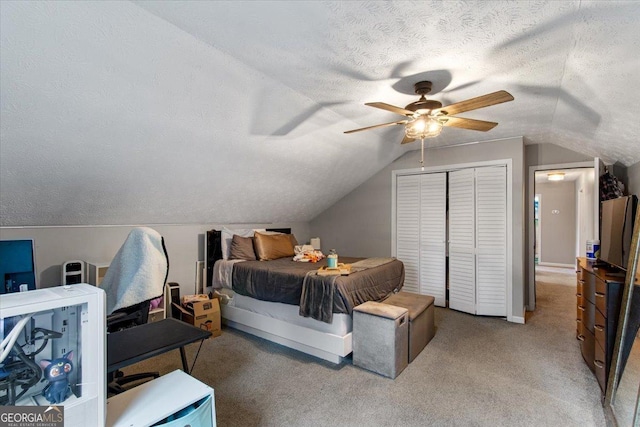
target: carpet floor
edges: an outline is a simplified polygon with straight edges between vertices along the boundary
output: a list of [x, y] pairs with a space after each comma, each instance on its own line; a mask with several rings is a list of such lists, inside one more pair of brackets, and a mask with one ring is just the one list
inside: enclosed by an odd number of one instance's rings
[[[436, 308], [436, 335], [422, 353], [394, 380], [358, 368], [348, 360], [337, 366], [230, 328], [223, 328], [222, 337], [206, 340], [191, 375], [215, 389], [215, 406], [219, 426], [557, 426], [606, 426], [597, 381], [582, 359], [575, 335], [575, 275], [547, 271], [537, 277], [537, 310], [528, 314], [526, 324], [514, 324], [498, 318], [474, 316], [442, 308]], [[179, 353], [174, 351], [126, 368], [125, 373], [155, 370], [163, 374], [181, 368]], [[192, 362], [199, 345], [193, 344], [187, 349], [188, 359]]]

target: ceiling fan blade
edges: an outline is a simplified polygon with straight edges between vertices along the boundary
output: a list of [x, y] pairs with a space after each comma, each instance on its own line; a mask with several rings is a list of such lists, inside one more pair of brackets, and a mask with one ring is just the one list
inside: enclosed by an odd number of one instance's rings
[[494, 128], [499, 123], [486, 121], [464, 118], [449, 116], [445, 116], [442, 121], [444, 126], [448, 126], [466, 129], [486, 132]]
[[409, 138], [405, 135], [403, 138], [403, 141], [402, 139], [401, 144], [405, 144], [410, 143], [415, 141], [415, 139]]
[[371, 103], [365, 103], [365, 105], [386, 110], [397, 114], [408, 116], [413, 116], [414, 112], [412, 111], [385, 103], [381, 102], [373, 102]]
[[404, 124], [408, 123], [408, 120], [403, 120], [401, 121], [393, 122], [375, 125], [367, 127], [345, 131], [343, 132], [346, 134], [377, 128], [390, 126]]
[[498, 104], [514, 100], [514, 96], [503, 90], [496, 92], [459, 102], [440, 108], [439, 111], [445, 112], [449, 115], [453, 115]]

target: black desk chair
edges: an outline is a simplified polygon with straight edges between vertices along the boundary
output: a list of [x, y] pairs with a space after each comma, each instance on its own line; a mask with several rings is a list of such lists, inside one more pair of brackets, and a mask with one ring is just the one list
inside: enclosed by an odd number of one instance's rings
[[[169, 261], [163, 237], [154, 230], [144, 227], [138, 227], [131, 231], [127, 239], [114, 258], [100, 286], [107, 294], [107, 311], [108, 315], [106, 321], [108, 333], [115, 332], [147, 323], [152, 300], [163, 295], [169, 268]], [[147, 372], [124, 376], [123, 372], [119, 370], [108, 374], [108, 382], [107, 389], [108, 393], [117, 394], [126, 390], [125, 385], [136, 382], [158, 378], [159, 372]]]
[[[148, 300], [134, 306], [119, 310], [108, 316], [106, 321], [108, 333], [115, 332], [147, 323], [151, 300]], [[130, 383], [158, 378], [160, 376], [159, 372], [148, 372], [126, 375], [126, 377], [122, 371], [118, 370], [107, 375], [107, 391], [111, 394], [118, 394], [127, 390], [125, 386]]]

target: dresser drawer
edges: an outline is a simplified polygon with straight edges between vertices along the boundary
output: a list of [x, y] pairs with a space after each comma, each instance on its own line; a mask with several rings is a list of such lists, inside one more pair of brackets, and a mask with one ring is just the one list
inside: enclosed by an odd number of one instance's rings
[[596, 279], [593, 274], [584, 274], [583, 280], [582, 282], [583, 286], [583, 290], [582, 295], [583, 293], [584, 298], [595, 304]]
[[600, 345], [603, 349], [606, 348], [607, 319], [605, 318], [599, 310], [596, 310], [595, 315], [594, 332], [596, 344]]
[[576, 321], [576, 337], [579, 339], [582, 329], [582, 319], [580, 318], [579, 317]]
[[580, 280], [578, 280], [577, 283], [577, 295], [583, 295], [584, 293], [584, 281]]
[[583, 321], [585, 316], [585, 310], [584, 305], [577, 305], [576, 316], [576, 320], [578, 320]]
[[592, 333], [583, 326], [581, 333], [578, 337], [580, 341], [580, 347], [583, 358], [591, 371], [595, 371], [594, 360], [595, 341], [593, 333]]
[[580, 305], [577, 306], [577, 311], [576, 320], [583, 322], [585, 318], [585, 310], [584, 306]]
[[606, 319], [607, 316], [607, 296], [606, 292], [602, 292], [596, 291], [595, 294], [595, 304], [598, 312], [599, 310]]
[[606, 392], [606, 368], [605, 355], [604, 351], [600, 346], [596, 344], [594, 348], [594, 372], [603, 393]]
[[578, 306], [584, 306], [584, 302], [585, 302], [583, 295], [581, 293], [577, 293], [576, 295], [577, 303]]
[[595, 305], [585, 300], [585, 305], [577, 308], [578, 311], [582, 311], [582, 320], [584, 328], [588, 330], [594, 335], [595, 314], [596, 310]]

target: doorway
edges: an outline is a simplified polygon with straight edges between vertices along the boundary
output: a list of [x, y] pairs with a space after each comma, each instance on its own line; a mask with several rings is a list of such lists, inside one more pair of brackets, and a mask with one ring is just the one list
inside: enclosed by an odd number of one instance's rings
[[595, 177], [599, 175], [599, 158], [594, 161], [560, 165], [532, 166], [529, 172], [528, 244], [528, 276], [527, 311], [535, 311], [536, 289], [536, 270], [541, 267], [557, 269], [574, 276], [576, 257], [586, 256], [586, 241], [598, 239], [597, 219], [598, 199], [598, 183]]

